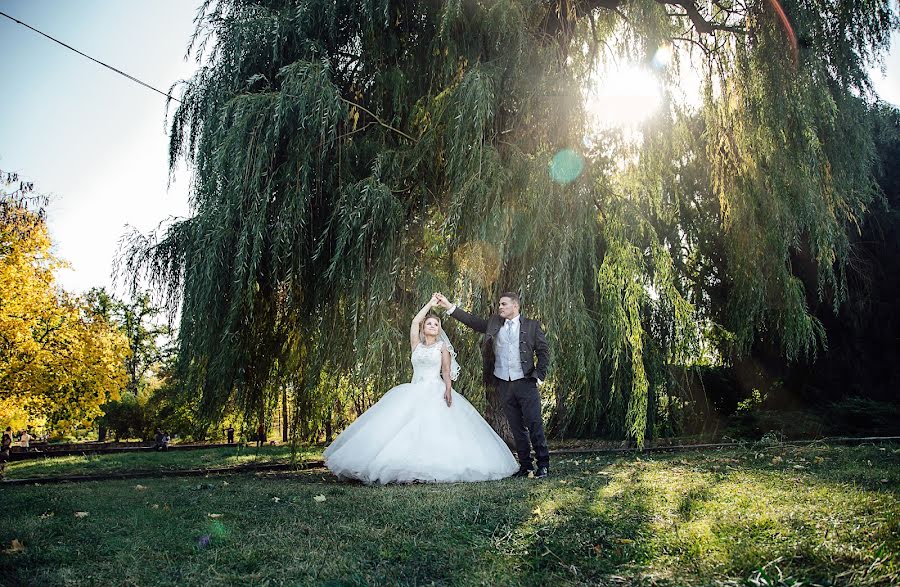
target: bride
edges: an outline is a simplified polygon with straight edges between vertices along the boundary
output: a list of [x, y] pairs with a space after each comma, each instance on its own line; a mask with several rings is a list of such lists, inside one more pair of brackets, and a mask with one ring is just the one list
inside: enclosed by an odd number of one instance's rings
[[429, 311], [439, 303], [435, 296], [412, 319], [410, 331], [411, 358], [414, 370], [412, 382], [394, 387], [341, 433], [324, 452], [325, 465], [338, 477], [356, 479], [366, 483], [483, 481], [505, 478], [518, 470], [518, 465], [507, 446], [466, 399], [452, 390], [451, 383], [459, 373], [454, 350], [441, 326], [440, 318]]

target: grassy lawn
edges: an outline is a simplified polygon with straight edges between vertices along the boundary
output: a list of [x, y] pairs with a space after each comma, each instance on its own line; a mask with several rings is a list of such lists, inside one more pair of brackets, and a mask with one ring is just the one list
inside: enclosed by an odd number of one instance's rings
[[897, 585], [900, 578], [900, 444], [877, 447], [788, 447], [619, 457], [597, 456], [555, 459], [551, 480], [507, 480], [491, 483], [371, 487], [335, 482], [326, 471], [153, 479], [1, 488], [0, 540], [6, 549], [17, 539], [25, 550], [0, 554], [0, 579], [11, 585], [185, 585], [375, 584], [502, 585], [795, 585], [797, 581], [827, 585]]
[[[290, 462], [291, 454], [289, 445], [277, 446], [265, 446], [258, 449], [254, 446], [217, 448], [160, 452], [117, 453], [33, 459], [8, 463], [5, 476], [9, 479], [14, 479], [140, 471], [191, 469], [285, 462]], [[298, 460], [321, 459], [321, 449], [313, 447], [298, 451]]]

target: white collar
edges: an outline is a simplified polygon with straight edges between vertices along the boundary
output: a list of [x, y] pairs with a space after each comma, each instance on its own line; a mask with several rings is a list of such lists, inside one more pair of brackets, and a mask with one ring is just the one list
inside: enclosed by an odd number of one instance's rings
[[521, 314], [514, 317], [516, 318], [510, 319], [506, 319], [504, 323], [504, 327], [507, 324], [513, 324], [517, 326], [520, 324], [520, 320]]

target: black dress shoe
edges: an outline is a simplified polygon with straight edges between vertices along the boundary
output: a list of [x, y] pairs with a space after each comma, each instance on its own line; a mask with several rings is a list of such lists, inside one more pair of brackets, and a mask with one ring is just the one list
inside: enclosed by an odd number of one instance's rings
[[530, 468], [526, 467], [521, 467], [517, 472], [512, 475], [512, 477], [517, 478], [519, 478], [528, 477], [532, 470]]
[[537, 479], [542, 479], [548, 477], [549, 473], [549, 469], [548, 466], [539, 466], [533, 477]]

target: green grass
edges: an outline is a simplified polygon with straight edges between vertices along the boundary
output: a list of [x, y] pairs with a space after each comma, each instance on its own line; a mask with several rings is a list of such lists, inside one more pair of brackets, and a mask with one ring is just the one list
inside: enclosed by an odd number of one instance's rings
[[[6, 479], [15, 479], [146, 471], [194, 469], [243, 465], [290, 462], [291, 452], [289, 445], [257, 447], [252, 446], [217, 448], [160, 452], [117, 453], [45, 458], [9, 462], [5, 472]], [[321, 459], [321, 448], [302, 448], [297, 455], [299, 460]]]
[[839, 585], [894, 585], [900, 581], [900, 445], [879, 447], [790, 447], [618, 457], [596, 456], [555, 459], [551, 480], [508, 480], [480, 484], [366, 486], [336, 482], [326, 471], [153, 479], [117, 481], [1, 488], [0, 539], [7, 549], [14, 538], [24, 544], [24, 552], [0, 555], [0, 576], [13, 585], [294, 585], [419, 584], [462, 585], [793, 585], [797, 582]]

